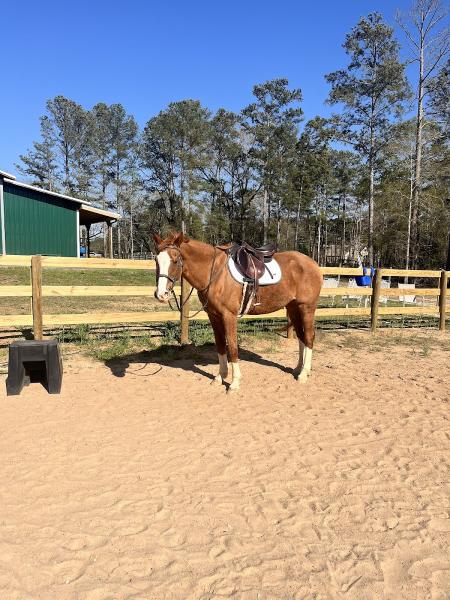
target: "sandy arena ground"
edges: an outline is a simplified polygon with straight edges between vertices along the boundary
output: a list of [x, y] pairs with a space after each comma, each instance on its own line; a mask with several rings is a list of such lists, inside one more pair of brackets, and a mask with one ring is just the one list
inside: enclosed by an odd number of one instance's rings
[[0, 492], [0, 599], [119, 600], [131, 598], [166, 600], [249, 599], [448, 600], [450, 596], [450, 479], [449, 475], [450, 403], [449, 333], [402, 334], [402, 343], [395, 342], [396, 332], [380, 333], [369, 348], [370, 333], [336, 333], [319, 336], [311, 380], [303, 387], [294, 381], [288, 369], [296, 364], [296, 341], [280, 340], [276, 348], [244, 353], [242, 391], [227, 395], [224, 388], [208, 385], [217, 369], [213, 349], [206, 347], [160, 367], [152, 352], [110, 366], [76, 355], [66, 357], [64, 387], [62, 396], [50, 396], [35, 383], [17, 397], [6, 397], [1, 381]]

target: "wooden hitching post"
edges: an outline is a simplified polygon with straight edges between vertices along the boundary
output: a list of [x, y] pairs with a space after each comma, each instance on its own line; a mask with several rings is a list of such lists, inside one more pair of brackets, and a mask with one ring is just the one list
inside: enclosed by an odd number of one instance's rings
[[372, 332], [375, 332], [378, 326], [378, 322], [379, 304], [381, 287], [382, 273], [381, 268], [377, 268], [373, 285], [371, 300], [371, 328]]
[[445, 331], [446, 321], [446, 302], [447, 294], [448, 276], [445, 270], [441, 271], [440, 284], [439, 309], [439, 327], [440, 331]]
[[42, 257], [38, 255], [36, 256], [32, 256], [31, 261], [31, 275], [32, 297], [33, 334], [35, 340], [43, 340], [43, 327], [42, 304]]

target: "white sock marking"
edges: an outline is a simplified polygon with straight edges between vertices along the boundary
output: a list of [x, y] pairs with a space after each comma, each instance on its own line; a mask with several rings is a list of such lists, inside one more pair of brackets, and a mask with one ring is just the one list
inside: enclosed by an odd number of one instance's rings
[[232, 362], [231, 364], [232, 368], [232, 381], [230, 387], [230, 389], [238, 389], [240, 385], [241, 373], [239, 364], [236, 362], [237, 363]]
[[232, 367], [232, 375], [233, 379], [240, 379], [241, 377], [241, 373], [239, 363], [235, 362], [237, 363], [231, 363]]
[[307, 347], [299, 339], [299, 358], [297, 366], [294, 370], [294, 372], [298, 377], [299, 379], [306, 380], [311, 371], [312, 365], [312, 349]]
[[313, 351], [311, 348], [305, 347], [303, 353], [303, 366], [302, 370], [304, 370], [309, 374], [312, 368], [312, 355]]

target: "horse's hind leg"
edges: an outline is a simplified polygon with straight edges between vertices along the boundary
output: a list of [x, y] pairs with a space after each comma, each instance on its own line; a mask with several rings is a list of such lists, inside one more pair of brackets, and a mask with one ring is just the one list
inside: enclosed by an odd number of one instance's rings
[[222, 318], [225, 326], [225, 332], [229, 351], [232, 370], [232, 381], [228, 391], [238, 390], [240, 386], [241, 373], [238, 361], [237, 323], [237, 316], [231, 313], [228, 313]]
[[293, 370], [294, 377], [298, 379], [301, 373], [304, 361], [304, 337], [303, 320], [300, 311], [298, 303], [294, 301], [287, 306], [287, 310], [289, 318], [295, 330], [297, 336], [299, 347], [299, 356], [297, 366]]
[[295, 328], [299, 343], [299, 358], [298, 363], [294, 371], [294, 376], [302, 383], [306, 382], [312, 367], [312, 353], [315, 334], [314, 327], [314, 318], [315, 308], [307, 305], [295, 303], [287, 307], [290, 319]]
[[209, 317], [214, 333], [219, 362], [219, 374], [214, 379], [212, 383], [217, 383], [222, 384], [224, 379], [228, 376], [228, 365], [226, 344], [225, 327], [222, 318], [214, 315], [209, 314]]

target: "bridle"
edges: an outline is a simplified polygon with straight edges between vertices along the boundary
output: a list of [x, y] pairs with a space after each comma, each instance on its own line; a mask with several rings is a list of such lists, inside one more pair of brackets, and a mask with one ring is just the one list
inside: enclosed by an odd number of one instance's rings
[[[169, 246], [165, 246], [163, 251], [170, 248], [176, 250], [178, 253], [177, 261], [177, 265], [181, 272], [182, 272], [183, 268], [184, 265], [182, 256], [179, 247], [175, 245], [167, 245]], [[157, 286], [160, 278], [165, 278], [169, 280], [173, 285], [174, 287], [175, 283], [181, 278], [175, 278], [168, 275], [170, 274], [160, 274], [158, 271], [157, 280]], [[172, 288], [171, 292], [172, 290], [173, 292], [173, 286]]]
[[[216, 260], [218, 247], [214, 246], [214, 254], [210, 271], [209, 281], [206, 287], [197, 291], [201, 293], [206, 293], [206, 300], [200, 309], [193, 315], [187, 318], [193, 318], [206, 308], [209, 298], [208, 296], [210, 287], [217, 279], [227, 263], [226, 260], [224, 264], [214, 275], [214, 268]], [[172, 284], [171, 292], [176, 304], [178, 311], [181, 312], [183, 308], [189, 300], [194, 290], [192, 286], [189, 293], [182, 303], [180, 304], [173, 288], [175, 284], [181, 277], [177, 278], [162, 274], [158, 272], [157, 279], [157, 285], [161, 277], [169, 280]], [[170, 248], [175, 250], [178, 252], [177, 265], [180, 269], [180, 273], [182, 274], [184, 264], [180, 249], [178, 246], [172, 244], [164, 247], [162, 251]], [[169, 306], [174, 310], [169, 300]]]

